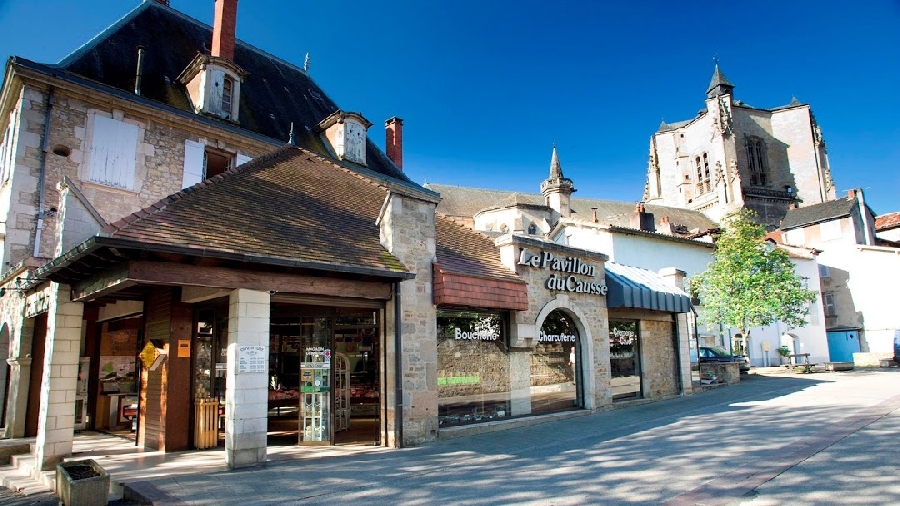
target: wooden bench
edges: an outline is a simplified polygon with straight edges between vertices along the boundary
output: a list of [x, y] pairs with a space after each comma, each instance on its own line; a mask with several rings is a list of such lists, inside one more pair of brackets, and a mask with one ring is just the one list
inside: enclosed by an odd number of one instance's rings
[[797, 354], [787, 355], [788, 358], [793, 358], [797, 359], [801, 358], [805, 359], [803, 363], [796, 363], [788, 364], [788, 366], [792, 371], [797, 367], [804, 367], [804, 373], [810, 373], [812, 368], [818, 364], [808, 362], [810, 353], [803, 353], [801, 354]]

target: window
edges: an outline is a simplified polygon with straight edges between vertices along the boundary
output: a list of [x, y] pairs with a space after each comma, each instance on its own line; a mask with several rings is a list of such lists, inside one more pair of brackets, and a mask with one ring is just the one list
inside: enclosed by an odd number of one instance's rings
[[528, 234], [532, 235], [536, 235], [538, 232], [537, 226], [533, 223], [529, 225], [528, 230]]
[[700, 195], [708, 192], [711, 190], [710, 179], [710, 175], [708, 155], [704, 152], [702, 155], [695, 157], [696, 181], [697, 194]]
[[133, 189], [139, 130], [137, 125], [99, 115], [93, 115], [92, 141], [90, 150], [89, 177], [90, 181], [108, 186], [127, 189]]
[[223, 79], [223, 84], [221, 104], [221, 109], [226, 118], [230, 118], [232, 111], [233, 100], [234, 84], [233, 80], [226, 75]]
[[830, 267], [826, 265], [819, 264], [818, 266], [820, 279], [821, 278], [830, 278]]
[[823, 299], [824, 313], [826, 317], [833, 317], [837, 316], [833, 292], [824, 292], [822, 295]]
[[234, 155], [226, 151], [218, 150], [208, 147], [202, 143], [189, 140], [185, 140], [184, 170], [183, 175], [182, 188], [186, 188], [206, 179], [222, 173], [231, 168], [249, 162], [253, 158], [240, 154]]
[[767, 179], [767, 169], [765, 143], [761, 138], [754, 136], [746, 138], [746, 152], [750, 174], [750, 183], [754, 186], [766, 186], [768, 182]]
[[12, 150], [11, 139], [12, 128], [8, 126], [0, 142], [0, 183], [3, 183], [7, 181], [9, 176], [9, 170], [11, 166], [10, 159], [12, 158], [10, 154]]

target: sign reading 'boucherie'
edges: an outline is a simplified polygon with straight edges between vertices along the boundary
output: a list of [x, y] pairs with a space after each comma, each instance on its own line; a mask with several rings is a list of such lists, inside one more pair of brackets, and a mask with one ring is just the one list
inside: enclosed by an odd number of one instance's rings
[[551, 271], [555, 271], [546, 280], [544, 284], [547, 289], [552, 290], [605, 296], [609, 288], [603, 283], [584, 278], [594, 278], [596, 274], [596, 268], [576, 257], [558, 257], [547, 251], [541, 251], [536, 254], [523, 247], [518, 264]]

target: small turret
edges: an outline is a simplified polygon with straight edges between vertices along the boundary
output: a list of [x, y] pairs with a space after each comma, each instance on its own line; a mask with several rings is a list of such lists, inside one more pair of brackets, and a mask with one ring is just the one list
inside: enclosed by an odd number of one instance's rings
[[564, 177], [555, 146], [553, 148], [550, 166], [549, 178], [541, 183], [541, 192], [545, 199], [547, 205], [559, 213], [561, 217], [567, 217], [571, 214], [570, 203], [570, 195], [576, 191], [573, 182], [569, 179]]

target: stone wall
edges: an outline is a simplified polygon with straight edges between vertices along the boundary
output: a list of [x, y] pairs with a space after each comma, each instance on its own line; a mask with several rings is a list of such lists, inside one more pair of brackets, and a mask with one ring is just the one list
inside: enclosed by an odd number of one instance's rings
[[[400, 283], [400, 296], [393, 299], [387, 309], [390, 315], [385, 335], [393, 336], [397, 323], [393, 317], [396, 304], [400, 304], [401, 318], [401, 378], [393, 378], [393, 368], [389, 369], [388, 379], [389, 387], [400, 380], [402, 391], [402, 445], [414, 445], [436, 439], [438, 428], [437, 353], [436, 309], [433, 303], [432, 282], [432, 264], [435, 258], [435, 202], [391, 193], [379, 223], [382, 244], [414, 274], [415, 278]], [[388, 408], [389, 424], [399, 421], [389, 395]], [[386, 351], [396, 354], [393, 344], [389, 344]]]
[[669, 321], [652, 320], [644, 318], [640, 320], [639, 325], [641, 351], [643, 363], [643, 389], [644, 397], [650, 399], [658, 399], [672, 396], [678, 393], [678, 382], [673, 323]]

